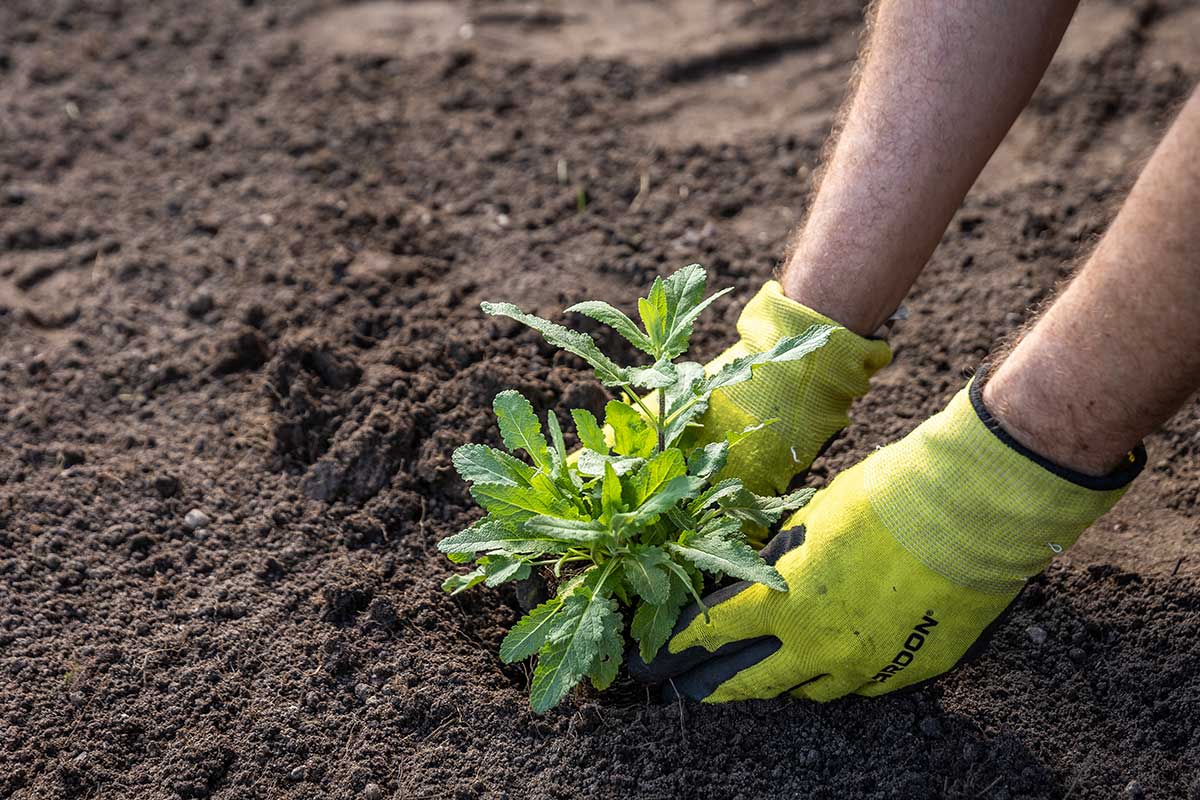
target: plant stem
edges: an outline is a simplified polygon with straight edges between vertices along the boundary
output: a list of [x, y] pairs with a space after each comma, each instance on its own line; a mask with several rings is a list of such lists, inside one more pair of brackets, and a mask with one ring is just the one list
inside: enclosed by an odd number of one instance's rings
[[667, 567], [673, 571], [682, 581], [689, 592], [703, 611], [706, 622], [709, 621], [708, 607], [696, 591], [688, 574], [673, 560], [667, 560]]
[[675, 411], [664, 421], [664, 425], [668, 425], [680, 416], [684, 412], [703, 398], [701, 397], [694, 397]]
[[596, 584], [597, 590], [602, 589], [610, 574], [619, 561], [619, 559], [614, 558], [609, 560], [599, 580]]
[[636, 393], [629, 391], [624, 392], [640, 409], [649, 422], [655, 420], [655, 414], [650, 410]]
[[657, 440], [658, 450], [661, 454], [665, 448], [665, 425], [666, 407], [665, 392], [659, 389], [658, 396], [658, 414], [656, 420]]

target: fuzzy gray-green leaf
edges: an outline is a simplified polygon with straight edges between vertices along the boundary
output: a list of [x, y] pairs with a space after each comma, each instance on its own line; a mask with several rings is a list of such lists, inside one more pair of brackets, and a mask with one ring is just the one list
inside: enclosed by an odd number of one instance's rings
[[568, 329], [560, 325], [524, 312], [512, 303], [497, 303], [483, 302], [480, 307], [488, 314], [509, 317], [530, 327], [541, 333], [548, 343], [580, 357], [593, 367], [599, 380], [607, 386], [621, 386], [629, 383], [628, 370], [619, 366], [600, 351], [591, 337], [584, 333]]
[[725, 465], [728, 455], [729, 443], [725, 441], [717, 441], [706, 445], [693, 451], [689, 459], [687, 468], [689, 473], [700, 478], [709, 478], [720, 471]]
[[612, 328], [638, 349], [653, 356], [653, 347], [647, 335], [622, 311], [603, 301], [585, 301], [566, 308], [566, 312], [580, 313], [607, 325]]
[[737, 358], [723, 366], [717, 373], [706, 380], [703, 386], [703, 391], [709, 392], [752, 379], [752, 367], [763, 364], [794, 361], [800, 359], [826, 344], [836, 327], [829, 325], [813, 325], [801, 333], [781, 339], [769, 350]]
[[569, 484], [567, 468], [567, 456], [563, 434], [555, 413], [552, 409], [547, 415], [547, 429], [550, 434], [550, 443], [551, 447], [549, 451], [552, 477], [556, 480]]
[[537, 467], [549, 470], [552, 467], [547, 443], [539, 422], [528, 400], [514, 390], [507, 390], [498, 394], [493, 401], [493, 407], [505, 445], [512, 451], [521, 450], [527, 452]]
[[578, 437], [582, 446], [601, 454], [607, 455], [609, 451], [603, 432], [593, 413], [584, 409], [573, 409], [571, 414], [575, 424]]
[[630, 625], [630, 635], [639, 644], [639, 653], [643, 661], [650, 662], [670, 637], [688, 593], [685, 585], [677, 575], [671, 572], [669, 593], [665, 601], [659, 604], [643, 602], [638, 605]]
[[486, 518], [460, 532], [442, 539], [437, 545], [440, 551], [453, 555], [470, 555], [483, 552], [501, 552], [534, 554], [562, 550], [569, 546], [560, 539], [507, 526], [492, 518]]
[[606, 533], [605, 529], [597, 522], [592, 520], [576, 520], [544, 515], [540, 515], [531, 518], [523, 523], [522, 528], [530, 533], [566, 542], [585, 544], [593, 542], [603, 538]]
[[703, 489], [706, 481], [687, 475], [674, 478], [632, 512], [614, 515], [612, 521], [615, 530], [628, 525], [643, 525], [667, 511], [682, 500], [693, 497]]
[[534, 488], [517, 487], [504, 484], [476, 484], [469, 489], [472, 496], [481, 506], [497, 517], [515, 522], [519, 522], [536, 515], [566, 516], [570, 508], [569, 504], [545, 491], [539, 491]]
[[612, 624], [611, 618], [617, 616], [610, 597], [599, 592], [578, 590], [566, 598], [544, 645], [540, 651], [531, 686], [530, 701], [534, 711], [541, 713], [555, 706], [588, 671], [601, 649], [600, 645], [607, 626]]
[[686, 559], [699, 568], [714, 574], [724, 574], [750, 581], [762, 583], [779, 591], [788, 591], [787, 583], [773, 566], [769, 565], [746, 543], [725, 537], [715, 532], [694, 537], [685, 544], [667, 543], [668, 549]]
[[693, 264], [681, 269], [664, 281], [664, 288], [666, 297], [665, 334], [661, 356], [671, 360], [687, 350], [695, 319], [718, 298], [728, 293], [731, 289], [721, 290], [702, 300], [707, 277], [701, 265]]
[[677, 383], [663, 390], [665, 396], [668, 423], [665, 432], [665, 446], [670, 447], [680, 438], [694, 420], [707, 409], [708, 394], [702, 391], [705, 378], [704, 366], [695, 362], [682, 362], [675, 365], [678, 377]]
[[638, 468], [645, 463], [645, 459], [638, 457], [603, 455], [588, 448], [580, 452], [576, 465], [577, 470], [583, 475], [590, 477], [603, 477], [606, 465], [610, 465], [618, 475], [624, 475]]
[[483, 567], [479, 567], [468, 573], [464, 574], [452, 574], [443, 581], [441, 588], [450, 594], [455, 595], [470, 588], [484, 581], [486, 577]]
[[624, 656], [624, 638], [622, 634], [622, 620], [619, 614], [613, 613], [604, 615], [603, 628], [597, 651], [589, 668], [587, 674], [594, 688], [598, 691], [608, 688], [616, 678]]
[[522, 461], [502, 451], [480, 444], [465, 444], [455, 449], [452, 458], [452, 462], [461, 477], [469, 483], [488, 483], [527, 487], [534, 470]]
[[486, 576], [485, 584], [490, 587], [497, 586], [509, 581], [522, 580], [528, 577], [531, 571], [530, 565], [522, 559], [501, 554], [489, 557], [488, 563], [484, 567], [484, 572]]
[[661, 604], [667, 600], [670, 589], [670, 575], [665, 562], [669, 560], [662, 548], [643, 546], [623, 558], [622, 567], [625, 576], [633, 590], [646, 601], [655, 604]]
[[554, 617], [562, 605], [562, 599], [555, 597], [534, 608], [513, 627], [505, 637], [500, 646], [500, 658], [505, 663], [512, 663], [529, 657], [539, 650], [545, 642], [554, 622]]
[[677, 371], [670, 361], [663, 359], [650, 366], [630, 368], [630, 385], [645, 389], [658, 389], [673, 385], [677, 380]]
[[723, 493], [716, 501], [724, 513], [731, 517], [765, 527], [772, 525], [787, 511], [795, 510], [805, 505], [815, 492], [815, 489], [805, 488], [781, 497], [756, 495], [743, 487], [737, 491]]
[[689, 510], [696, 513], [724, 498], [731, 497], [745, 490], [741, 480], [734, 478], [726, 478], [711, 486], [689, 504]]

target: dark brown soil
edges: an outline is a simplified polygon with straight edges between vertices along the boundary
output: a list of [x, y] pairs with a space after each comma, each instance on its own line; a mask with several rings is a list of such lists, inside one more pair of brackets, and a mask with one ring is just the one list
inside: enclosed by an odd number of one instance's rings
[[[180, 0], [3, 0], [0, 24], [0, 798], [595, 798], [1200, 797], [1200, 408], [1193, 402], [1149, 442], [1151, 464], [1133, 492], [1025, 594], [981, 658], [918, 692], [818, 706], [784, 700], [719, 708], [673, 705], [626, 681], [604, 696], [580, 695], [542, 718], [526, 710], [527, 668], [499, 664], [496, 645], [518, 612], [512, 591], [480, 591], [450, 600], [437, 587], [450, 568], [433, 546], [474, 514], [447, 456], [458, 443], [494, 439], [488, 405], [497, 390], [514, 385], [541, 407], [600, 407], [606, 396], [573, 359], [554, 355], [528, 332], [481, 317], [479, 299], [511, 299], [548, 314], [587, 296], [621, 301], [659, 272], [699, 260], [739, 291], [700, 326], [700, 356], [727, 345], [737, 309], [780, 258], [850, 70], [863, 14], [856, 2], [796, 4], [787, 0], [502, 3]], [[1200, 74], [1200, 7], [1185, 3], [1122, 5], [1086, 2], [1044, 84], [951, 226], [893, 339], [897, 357], [812, 478], [817, 483], [938, 409], [995, 342], [1018, 327], [1104, 227], [1171, 112]], [[209, 518], [194, 530], [183, 522], [193, 508]]]

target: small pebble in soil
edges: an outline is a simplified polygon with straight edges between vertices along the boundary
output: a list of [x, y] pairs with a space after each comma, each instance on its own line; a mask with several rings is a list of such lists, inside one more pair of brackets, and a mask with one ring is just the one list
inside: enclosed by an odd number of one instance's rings
[[363, 800], [381, 800], [384, 796], [384, 790], [379, 784], [373, 783], [368, 783], [365, 787], [362, 794]]
[[1077, 647], [1069, 649], [1068, 655], [1071, 660], [1077, 663], [1081, 663], [1085, 660], [1086, 656], [1085, 652], [1081, 649]]
[[1048, 637], [1047, 631], [1043, 628], [1039, 626], [1031, 626], [1027, 628], [1027, 633], [1030, 640], [1035, 644], [1039, 645], [1045, 643]]
[[198, 291], [190, 297], [185, 308], [188, 315], [194, 318], [198, 318], [202, 317], [214, 308], [215, 304], [213, 296], [209, 293], [205, 291]]
[[292, 769], [289, 774], [289, 779], [295, 782], [299, 782], [305, 780], [307, 773], [307, 769], [303, 764]]
[[1144, 791], [1140, 783], [1136, 780], [1131, 780], [1125, 787], [1122, 793], [1122, 797], [1126, 800], [1142, 800], [1145, 796]]
[[177, 494], [180, 488], [180, 483], [179, 479], [173, 476], [164, 474], [157, 476], [154, 480], [154, 489], [162, 499], [167, 499]]
[[920, 722], [920, 730], [923, 735], [930, 738], [935, 738], [941, 736], [942, 732], [942, 726], [939, 720], [931, 717], [927, 717]]
[[361, 701], [365, 702], [371, 694], [371, 687], [365, 683], [360, 683], [355, 686], [354, 691], [355, 696]]
[[187, 512], [184, 518], [184, 525], [190, 530], [196, 530], [204, 527], [209, 524], [210, 520], [209, 516], [199, 509], [193, 508]]

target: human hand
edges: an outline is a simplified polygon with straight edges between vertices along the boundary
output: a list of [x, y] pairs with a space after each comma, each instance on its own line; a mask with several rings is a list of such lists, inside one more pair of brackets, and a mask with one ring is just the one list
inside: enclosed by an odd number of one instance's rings
[[933, 677], [951, 668], [1033, 576], [1117, 501], [1145, 461], [1140, 447], [1118, 471], [1101, 479], [1075, 474], [1045, 462], [1008, 438], [983, 407], [976, 378], [947, 408], [900, 441], [877, 452], [839, 476], [791, 519], [762, 553], [788, 581], [789, 592], [778, 592], [760, 584], [738, 583], [706, 597], [708, 620], [696, 605], [682, 615], [672, 639], [648, 666], [633, 656], [630, 672], [643, 681], [670, 681], [679, 694], [707, 702], [773, 697], [783, 692], [822, 702], [848, 694], [879, 695]]
[[[755, 368], [753, 380], [714, 392], [692, 435], [702, 445], [775, 420], [732, 447], [722, 477], [738, 477], [753, 492], [764, 495], [784, 493], [794, 476], [808, 469], [822, 448], [848, 424], [848, 411], [854, 399], [866, 393], [870, 376], [891, 361], [891, 349], [881, 340], [866, 339], [838, 325], [826, 345], [797, 361], [764, 364]], [[768, 281], [747, 304], [737, 320], [738, 341], [704, 367], [709, 375], [736, 358], [769, 349], [783, 338], [803, 332], [813, 325], [837, 325], [834, 321], [786, 297], [777, 281]]]

